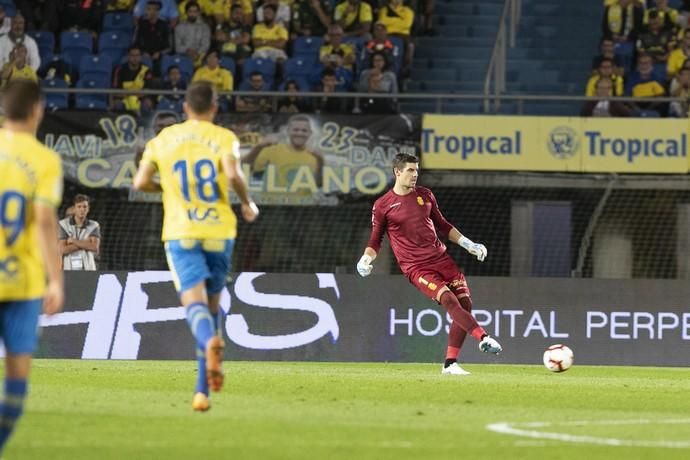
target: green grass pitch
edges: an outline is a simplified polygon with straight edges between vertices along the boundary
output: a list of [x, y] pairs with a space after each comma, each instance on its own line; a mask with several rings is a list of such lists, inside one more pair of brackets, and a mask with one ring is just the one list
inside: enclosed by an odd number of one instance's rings
[[[690, 369], [575, 366], [564, 374], [552, 374], [539, 366], [465, 365], [474, 374], [468, 377], [440, 376], [439, 365], [423, 364], [227, 362], [224, 392], [213, 395], [211, 412], [195, 414], [190, 407], [195, 371], [193, 362], [165, 361], [103, 361], [35, 360], [27, 409], [4, 454], [4, 460], [39, 459], [162, 459], [472, 459], [690, 459]], [[534, 438], [488, 431], [488, 425], [503, 422], [509, 427], [533, 433]], [[545, 439], [543, 432], [558, 433], [555, 439]]]

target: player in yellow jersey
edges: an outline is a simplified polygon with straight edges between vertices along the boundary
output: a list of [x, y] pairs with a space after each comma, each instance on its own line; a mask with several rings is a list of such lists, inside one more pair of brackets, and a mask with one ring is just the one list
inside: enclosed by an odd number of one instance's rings
[[[199, 372], [192, 406], [194, 410], [205, 411], [209, 409], [209, 390], [220, 391], [223, 383], [222, 362], [223, 342], [220, 335], [221, 313], [219, 300], [230, 266], [230, 261], [237, 230], [237, 219], [230, 206], [229, 190], [231, 186], [240, 199], [242, 214], [246, 221], [253, 222], [258, 215], [258, 208], [249, 196], [246, 182], [239, 165], [239, 141], [232, 132], [212, 123], [218, 109], [216, 91], [208, 81], [193, 82], [187, 90], [184, 105], [187, 121], [164, 129], [147, 144], [133, 183], [135, 189], [151, 192], [163, 191], [164, 218], [162, 234], [169, 266], [182, 303], [186, 308], [187, 321], [197, 343]], [[159, 182], [153, 177], [158, 173]]]
[[63, 279], [57, 247], [57, 222], [56, 209], [62, 198], [62, 170], [59, 156], [36, 140], [36, 132], [43, 115], [43, 103], [39, 85], [33, 81], [18, 79], [9, 82], [3, 90], [2, 101], [5, 121], [0, 133], [0, 335], [6, 349], [5, 368], [5, 394], [0, 409], [0, 451], [2, 450], [22, 412], [27, 392], [27, 381], [31, 364], [31, 356], [36, 346], [38, 322], [41, 309], [47, 314], [54, 314], [62, 309], [64, 296]]

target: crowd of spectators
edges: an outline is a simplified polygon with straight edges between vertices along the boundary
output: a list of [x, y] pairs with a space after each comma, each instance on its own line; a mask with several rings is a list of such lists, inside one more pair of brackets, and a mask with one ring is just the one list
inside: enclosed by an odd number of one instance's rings
[[[585, 103], [582, 112], [584, 116], [645, 117], [690, 117], [688, 99], [690, 95], [690, 0], [605, 0], [602, 21], [602, 37], [600, 43], [600, 54], [593, 58], [592, 74], [586, 85], [586, 95], [598, 98]], [[611, 101], [611, 96], [629, 96], [644, 99], [636, 102]], [[677, 97], [680, 101], [669, 103], [654, 100], [660, 97]]]
[[[44, 86], [55, 88], [77, 87], [87, 90], [73, 98], [53, 92], [48, 95], [48, 106], [55, 110], [64, 108], [124, 110], [140, 114], [157, 109], [181, 111], [183, 91], [191, 81], [210, 80], [221, 92], [278, 90], [286, 92], [283, 100], [274, 100], [258, 95], [254, 97], [226, 95], [221, 100], [221, 110], [254, 111], [358, 111], [384, 113], [397, 111], [395, 99], [369, 98], [355, 106], [348, 100], [331, 95], [340, 92], [397, 93], [408, 76], [414, 52], [414, 37], [417, 33], [434, 34], [431, 24], [434, 0], [384, 0], [58, 0], [52, 1], [0, 0], [0, 68], [2, 83], [15, 78], [41, 79]], [[108, 97], [98, 89], [116, 88], [132, 92]], [[308, 98], [298, 95], [306, 91], [323, 92], [321, 97]], [[144, 94], [139, 90], [166, 90], [166, 94]]]

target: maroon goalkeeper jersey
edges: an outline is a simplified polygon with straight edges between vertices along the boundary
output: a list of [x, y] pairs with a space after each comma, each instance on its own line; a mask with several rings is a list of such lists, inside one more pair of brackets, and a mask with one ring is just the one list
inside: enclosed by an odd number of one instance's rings
[[403, 273], [407, 274], [421, 265], [426, 265], [436, 262], [446, 251], [446, 246], [437, 236], [435, 225], [444, 237], [448, 235], [453, 227], [445, 218], [440, 211], [434, 195], [429, 189], [417, 186], [411, 193], [403, 196], [396, 194], [392, 189], [378, 199], [375, 203], [372, 210], [372, 232], [367, 246], [379, 253], [384, 232], [388, 235], [391, 247]]

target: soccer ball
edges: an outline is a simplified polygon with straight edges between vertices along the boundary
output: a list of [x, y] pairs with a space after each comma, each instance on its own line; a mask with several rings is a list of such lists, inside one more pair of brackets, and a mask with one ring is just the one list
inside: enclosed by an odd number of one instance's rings
[[549, 371], [558, 373], [566, 371], [572, 366], [574, 359], [574, 354], [570, 348], [561, 344], [549, 346], [545, 351], [543, 357], [543, 362], [545, 366]]

